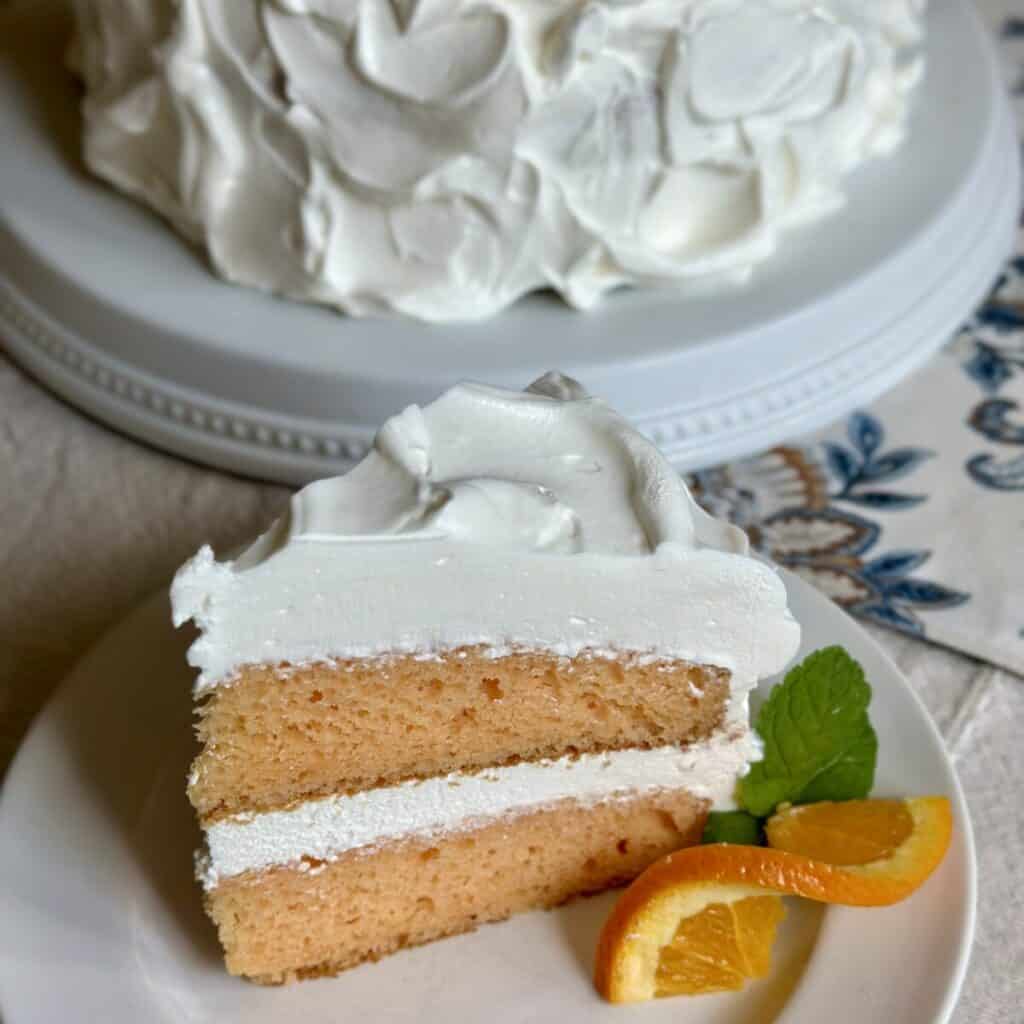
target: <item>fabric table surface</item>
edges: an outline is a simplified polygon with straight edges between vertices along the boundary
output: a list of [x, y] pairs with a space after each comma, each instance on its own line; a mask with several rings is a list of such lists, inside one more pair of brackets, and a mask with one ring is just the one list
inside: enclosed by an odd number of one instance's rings
[[[979, 856], [980, 900], [972, 962], [954, 1020], [958, 1024], [1024, 1023], [1024, 806], [1019, 783], [1024, 770], [1024, 514], [1024, 254], [1012, 262], [989, 302], [940, 356], [880, 401], [820, 434], [743, 461], [693, 474], [693, 489], [708, 508], [745, 526], [758, 548], [805, 577], [859, 617], [905, 672], [944, 735], [968, 796]], [[224, 551], [263, 529], [288, 499], [287, 489], [229, 476], [149, 449], [87, 419], [50, 396], [0, 353], [0, 778], [33, 718], [75, 661], [144, 597], [166, 584], [174, 570], [205, 541]], [[980, 7], [1000, 37], [1022, 125], [1024, 121], [1024, 11], [1017, 0], [979, 0]]]

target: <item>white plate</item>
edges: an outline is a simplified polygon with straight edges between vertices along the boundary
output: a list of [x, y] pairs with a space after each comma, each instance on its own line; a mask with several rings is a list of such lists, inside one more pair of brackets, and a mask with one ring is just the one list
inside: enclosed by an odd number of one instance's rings
[[260, 988], [226, 976], [190, 870], [197, 833], [184, 793], [191, 716], [190, 675], [184, 664], [185, 638], [172, 633], [165, 595], [152, 599], [121, 623], [77, 667], [34, 726], [10, 771], [0, 806], [0, 1014], [5, 1024], [130, 1024], [164, 1021], [204, 1024], [353, 1021], [523, 1022], [686, 1021], [690, 1024], [865, 1024], [938, 1024], [948, 1019], [966, 968], [975, 912], [975, 860], [966, 804], [937, 730], [895, 666], [852, 620], [795, 576], [785, 575], [793, 609], [805, 629], [804, 651], [839, 642], [861, 661], [875, 689], [871, 713], [881, 741], [876, 792], [883, 795], [946, 794], [952, 799], [957, 827], [950, 852], [935, 877], [905, 903], [885, 909], [822, 908], [792, 900], [771, 977], [738, 994], [661, 1001], [636, 1008], [613, 1008], [600, 1001], [589, 980], [596, 937], [615, 897], [612, 893], [551, 912], [536, 912], [357, 968], [338, 977], [280, 989]]
[[411, 403], [431, 400], [458, 377], [520, 387], [551, 367], [571, 372], [629, 416], [683, 469], [751, 452], [838, 418], [898, 382], [949, 338], [980, 300], [1011, 250], [1018, 209], [1019, 166], [1013, 123], [994, 52], [970, 0], [933, 0], [929, 14], [929, 70], [913, 113], [909, 143], [892, 158], [872, 162], [852, 176], [847, 209], [820, 224], [787, 234], [779, 252], [745, 287], [722, 284], [683, 296], [677, 289], [617, 293], [592, 315], [575, 314], [549, 298], [534, 297], [479, 325], [443, 329], [395, 319], [356, 320], [223, 284], [208, 272], [202, 259], [153, 216], [84, 174], [80, 165], [76, 89], [60, 61], [69, 30], [65, 0], [17, 0], [0, 19], [0, 331], [11, 353], [53, 389], [98, 417], [149, 442], [233, 470], [296, 483], [332, 474], [362, 455], [380, 421]]

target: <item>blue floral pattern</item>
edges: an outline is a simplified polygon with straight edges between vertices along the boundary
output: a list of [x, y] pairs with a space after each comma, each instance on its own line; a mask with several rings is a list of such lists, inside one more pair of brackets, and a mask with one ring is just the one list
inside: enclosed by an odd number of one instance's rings
[[[1017, 255], [997, 282], [987, 301], [966, 325], [962, 333], [961, 346], [967, 353], [962, 362], [965, 371], [978, 385], [985, 396], [970, 413], [967, 422], [972, 429], [988, 441], [999, 445], [1024, 446], [1024, 415], [1016, 401], [1000, 396], [1004, 388], [1019, 375], [1024, 375], [1024, 255]], [[968, 457], [965, 468], [970, 478], [980, 485], [993, 490], [1008, 492], [1024, 490], [1024, 454], [1014, 454], [1003, 460], [995, 452], [982, 452]], [[1014, 31], [1024, 38], [1024, 19], [1014, 19]]]
[[1024, 490], [1024, 455], [1000, 462], [992, 454], [980, 454], [971, 457], [966, 464], [969, 475], [977, 482], [993, 490], [1014, 491]]
[[864, 413], [855, 413], [848, 422], [849, 447], [839, 443], [825, 443], [824, 447], [832, 474], [842, 485], [832, 500], [851, 502], [868, 508], [883, 509], [911, 508], [925, 500], [925, 496], [877, 489], [878, 484], [906, 476], [924, 460], [933, 456], [933, 452], [920, 449], [902, 448], [883, 453], [878, 451], [885, 437], [878, 419]]
[[907, 477], [934, 453], [925, 449], [905, 447], [886, 449], [884, 427], [878, 418], [860, 411], [847, 421], [847, 442], [829, 441], [812, 448], [778, 448], [757, 458], [691, 475], [690, 483], [696, 497], [712, 514], [724, 516], [747, 531], [755, 548], [808, 580], [855, 615], [920, 637], [925, 629], [916, 612], [956, 608], [969, 600], [969, 595], [914, 574], [932, 557], [929, 549], [884, 550], [882, 526], [868, 513], [910, 509], [927, 499], [924, 495], [891, 488], [892, 483]]
[[1018, 373], [1024, 372], [1024, 268], [1024, 255], [1017, 255], [996, 282], [986, 301], [964, 327], [964, 332], [973, 349], [963, 364], [965, 370], [986, 394], [995, 394]]
[[[1012, 43], [1019, 40], [1024, 42], [1024, 17], [1009, 17], [1003, 24], [1001, 34], [1002, 39], [1008, 43]], [[1013, 94], [1019, 96], [1024, 96], [1024, 66], [1022, 66], [1011, 86]]]

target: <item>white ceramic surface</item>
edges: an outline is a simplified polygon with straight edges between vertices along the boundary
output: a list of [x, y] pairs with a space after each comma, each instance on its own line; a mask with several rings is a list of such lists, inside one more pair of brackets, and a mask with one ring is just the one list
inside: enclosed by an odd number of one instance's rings
[[957, 826], [952, 848], [937, 874], [910, 900], [886, 909], [820, 908], [791, 901], [772, 976], [735, 994], [617, 1009], [603, 1004], [590, 986], [590, 966], [599, 929], [615, 897], [609, 894], [548, 913], [534, 913], [358, 968], [334, 979], [279, 989], [259, 988], [226, 976], [191, 873], [191, 852], [198, 838], [184, 794], [191, 714], [184, 637], [171, 632], [166, 596], [155, 596], [110, 633], [77, 667], [35, 725], [12, 766], [0, 802], [0, 1016], [5, 1024], [180, 1022], [371, 1021], [519, 1022], [531, 1020], [574, 1022], [687, 1021], [691, 1024], [862, 1024], [866, 1021], [935, 1024], [948, 1020], [966, 968], [974, 921], [976, 870], [967, 808], [939, 734], [894, 664], [852, 620], [795, 576], [786, 575], [793, 610], [805, 627], [804, 651], [841, 642], [861, 661], [874, 687], [872, 716], [881, 739], [877, 794], [943, 793], [952, 797]]
[[910, 142], [894, 157], [873, 162], [852, 176], [848, 208], [818, 225], [788, 235], [778, 256], [743, 287], [721, 284], [684, 294], [675, 290], [622, 292], [592, 314], [576, 314], [546, 296], [532, 297], [484, 324], [439, 329], [396, 319], [354, 320], [226, 285], [210, 275], [198, 256], [152, 216], [85, 175], [78, 157], [79, 131], [73, 80], [58, 65], [69, 28], [63, 0], [18, 0], [0, 20], [0, 331], [10, 352], [52, 388], [101, 419], [154, 444], [241, 472], [297, 483], [335, 472], [363, 454], [378, 423], [410, 402], [428, 402], [458, 377], [518, 387], [554, 366], [572, 373], [627, 414], [682, 468], [741, 455], [833, 420], [897, 382], [944, 342], [982, 296], [1011, 248], [1020, 175], [1014, 129], [992, 48], [969, 0], [934, 0], [929, 18], [928, 73], [912, 117]]

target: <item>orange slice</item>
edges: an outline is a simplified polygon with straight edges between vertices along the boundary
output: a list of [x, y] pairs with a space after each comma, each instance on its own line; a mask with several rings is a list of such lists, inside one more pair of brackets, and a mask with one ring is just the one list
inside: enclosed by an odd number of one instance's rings
[[914, 818], [906, 800], [871, 799], [842, 802], [829, 802], [785, 807], [768, 820], [765, 829], [768, 845], [836, 865], [860, 865], [887, 857], [909, 837], [915, 828]]
[[[776, 926], [782, 915], [778, 895], [796, 895], [823, 902], [862, 906], [888, 905], [902, 900], [922, 884], [942, 861], [952, 836], [952, 814], [947, 798], [931, 797], [899, 801], [853, 801], [840, 805], [822, 804], [784, 810], [768, 822], [769, 838], [784, 849], [718, 844], [688, 848], [663, 858], [640, 876], [624, 893], [605, 925], [598, 944], [595, 980], [599, 992], [611, 1002], [632, 1002], [665, 995], [730, 990], [767, 973]], [[854, 832], [858, 821], [868, 834], [855, 853], [842, 837]], [[832, 853], [847, 862], [833, 863], [806, 855], [802, 850]], [[870, 858], [860, 863], [849, 863], [852, 855]]]
[[669, 944], [660, 951], [655, 980], [655, 995], [699, 994], [741, 989], [749, 979], [767, 976], [771, 966], [771, 952], [778, 924], [785, 914], [781, 898], [774, 895], [758, 895], [739, 899], [729, 903], [712, 903], [700, 912], [681, 920]]

